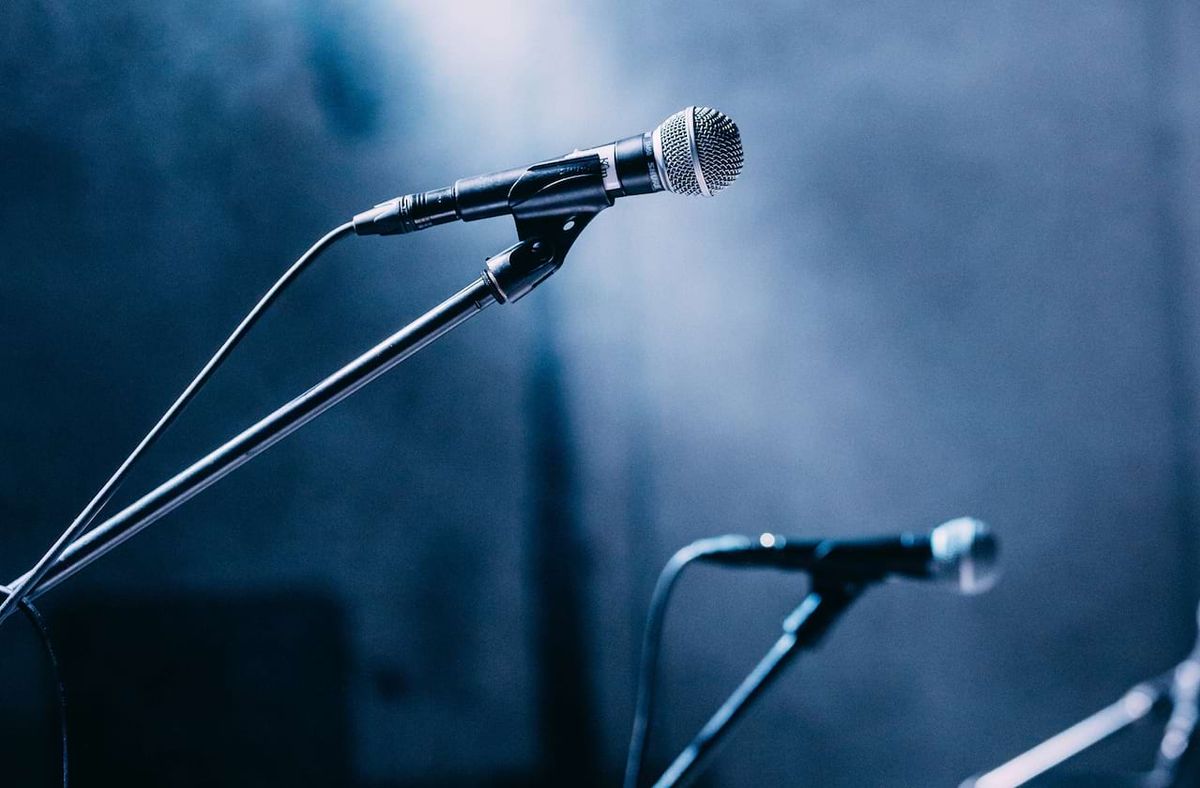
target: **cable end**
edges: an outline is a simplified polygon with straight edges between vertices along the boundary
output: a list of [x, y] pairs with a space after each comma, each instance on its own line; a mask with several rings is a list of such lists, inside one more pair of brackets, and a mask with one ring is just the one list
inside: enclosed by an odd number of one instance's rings
[[360, 236], [369, 235], [386, 235], [404, 232], [401, 211], [401, 198], [396, 198], [379, 204], [368, 210], [357, 214], [353, 217], [352, 222], [355, 233]]

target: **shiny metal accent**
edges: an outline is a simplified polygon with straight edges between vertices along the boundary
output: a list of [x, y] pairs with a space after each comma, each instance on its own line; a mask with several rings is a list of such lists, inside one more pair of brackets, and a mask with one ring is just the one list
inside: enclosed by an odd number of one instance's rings
[[568, 159], [577, 158], [596, 154], [602, 161], [602, 171], [604, 184], [606, 191], [619, 191], [622, 187], [616, 166], [616, 159], [615, 144], [610, 144], [584, 150], [576, 150], [564, 157]]
[[696, 107], [692, 106], [684, 110], [687, 135], [690, 146], [694, 173], [701, 195], [711, 198], [712, 194], [705, 181], [696, 139], [695, 116]]
[[934, 572], [939, 576], [957, 583], [960, 591], [967, 594], [979, 594], [989, 589], [995, 584], [999, 574], [997, 564], [998, 544], [989, 527], [981, 521], [966, 516], [946, 522], [929, 533]]
[[[665, 179], [659, 159], [659, 154], [655, 154], [654, 143], [654, 136], [653, 132], [649, 132], [643, 135], [643, 155], [648, 155], [649, 159], [647, 172], [652, 184], [652, 190], [657, 191], [666, 190]], [[648, 152], [646, 149], [646, 140], [648, 139], [650, 143]]]
[[688, 119], [691, 114], [691, 107], [673, 114], [664, 121], [656, 131], [659, 137], [664, 168], [666, 172], [670, 190], [679, 195], [702, 195], [695, 173], [697, 153], [688, 129]]
[[663, 186], [665, 190], [674, 192], [676, 191], [669, 178], [663, 156], [662, 143], [661, 135], [663, 124], [661, 124], [651, 132], [652, 146], [656, 168]]

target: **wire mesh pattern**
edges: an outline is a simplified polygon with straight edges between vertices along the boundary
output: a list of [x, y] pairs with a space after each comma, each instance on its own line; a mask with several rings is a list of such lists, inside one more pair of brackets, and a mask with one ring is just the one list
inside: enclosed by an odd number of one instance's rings
[[[705, 194], [696, 175], [696, 156], [709, 197], [730, 185], [741, 171], [744, 159], [739, 130], [735, 122], [720, 111], [706, 107], [690, 107], [669, 117], [658, 129], [663, 162], [669, 189], [675, 193], [697, 196]], [[694, 154], [692, 137], [688, 131], [688, 113], [692, 113], [694, 134]]]

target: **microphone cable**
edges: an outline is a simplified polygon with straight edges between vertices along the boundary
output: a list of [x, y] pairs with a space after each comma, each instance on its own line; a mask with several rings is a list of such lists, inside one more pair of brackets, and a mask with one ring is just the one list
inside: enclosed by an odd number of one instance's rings
[[[49, 627], [44, 617], [30, 601], [22, 600], [18, 605], [37, 633], [47, 659], [56, 689], [56, 700], [60, 739], [62, 787], [69, 788], [68, 730], [66, 690], [59, 661], [53, 646]], [[11, 595], [10, 588], [0, 585], [0, 593]]]
[[347, 222], [327, 233], [294, 262], [261, 298], [153, 427], [32, 569], [11, 588], [7, 596], [0, 604], [0, 624], [34, 590], [53, 564], [62, 554], [90, 525], [124, 480], [133, 465], [156, 441], [177, 417], [282, 292], [332, 244], [354, 232], [353, 222]]
[[636, 707], [623, 784], [624, 788], [638, 788], [644, 766], [645, 752], [655, 700], [655, 684], [665, 616], [671, 594], [684, 569], [694, 561], [717, 554], [745, 549], [750, 540], [743, 536], [724, 536], [698, 540], [677, 551], [660, 572], [653, 591], [647, 615], [638, 672]]

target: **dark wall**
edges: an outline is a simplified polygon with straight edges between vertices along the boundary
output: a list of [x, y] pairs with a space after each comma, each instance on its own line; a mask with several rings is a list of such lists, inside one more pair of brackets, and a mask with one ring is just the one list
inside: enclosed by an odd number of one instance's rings
[[[79, 784], [271, 784], [306, 779], [368, 785], [579, 783], [617, 782], [632, 709], [632, 668], [649, 588], [668, 554], [698, 536], [769, 529], [805, 536], [886, 533], [974, 513], [1003, 536], [1005, 577], [991, 594], [966, 600], [921, 585], [878, 588], [748, 718], [711, 769], [711, 785], [951, 785], [1022, 750], [1180, 659], [1195, 635], [1197, 250], [1200, 246], [1200, 15], [1187, 4], [766, 3], [732, 9], [717, 3], [438, 5], [328, 2], [67, 5], [21, 0], [0, 11], [0, 263], [0, 556], [10, 578], [37, 558], [285, 265], [326, 229], [381, 198], [632, 133], [689, 103], [714, 104], [740, 122], [748, 165], [736, 185], [713, 202], [666, 196], [625, 201], [593, 223], [555, 279], [521, 304], [494, 308], [292, 437], [45, 598], [74, 700]], [[117, 508], [476, 276], [483, 257], [511, 243], [512, 227], [500, 220], [397, 239], [351, 241], [328, 256], [286, 296], [130, 481]], [[651, 757], [665, 762], [766, 647], [804, 588], [799, 578], [699, 570], [682, 587], [667, 627], [663, 705]], [[31, 635], [12, 621], [0, 633], [13, 676], [0, 678], [3, 767], [27, 783], [52, 782], [53, 740], [46, 675]], [[1099, 750], [1086, 764], [1100, 769], [1144, 767], [1153, 735]]]

